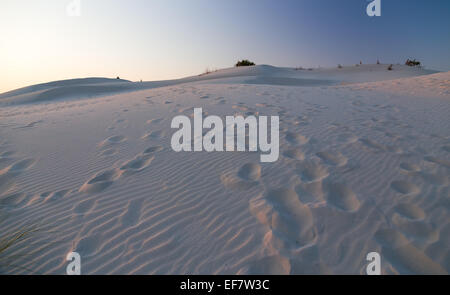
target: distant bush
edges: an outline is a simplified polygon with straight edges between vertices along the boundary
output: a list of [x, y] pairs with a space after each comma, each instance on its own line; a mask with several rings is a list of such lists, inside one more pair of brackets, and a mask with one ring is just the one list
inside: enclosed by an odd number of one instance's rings
[[248, 60], [240, 60], [242, 61], [238, 61], [235, 66], [237, 67], [246, 66], [253, 66], [256, 64]]
[[420, 66], [421, 64], [421, 62], [419, 61], [407, 59], [407, 62], [406, 60], [405, 65], [413, 67], [414, 66]]
[[391, 63], [388, 68], [387, 69], [387, 70], [392, 71], [393, 70], [393, 66]]
[[377, 65], [380, 65], [380, 62], [377, 58]]
[[340, 64], [338, 64], [338, 68], [341, 69], [344, 67]]

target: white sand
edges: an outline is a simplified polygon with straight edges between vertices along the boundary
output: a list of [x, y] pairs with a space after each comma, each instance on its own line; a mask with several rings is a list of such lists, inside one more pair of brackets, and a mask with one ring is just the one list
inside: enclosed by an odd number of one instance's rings
[[[8, 218], [0, 224], [1, 233], [6, 234], [34, 223], [41, 229], [29, 239], [11, 248], [5, 255], [28, 254], [17, 258], [14, 263], [40, 273], [65, 274], [67, 252], [76, 251], [81, 254], [83, 274], [250, 274], [261, 273], [293, 274], [314, 273], [351, 274], [365, 273], [367, 252], [378, 251], [382, 258], [382, 274], [448, 273], [450, 269], [450, 180], [450, 72], [433, 74], [429, 71], [394, 65], [394, 71], [386, 71], [387, 65], [364, 65], [334, 69], [298, 70], [265, 66], [221, 70], [207, 75], [169, 81], [135, 83], [111, 80], [72, 80], [26, 88], [0, 95], [0, 212]], [[257, 152], [172, 152], [170, 145], [172, 118], [179, 114], [192, 115], [193, 107], [202, 107], [205, 113], [222, 116], [237, 114], [280, 115], [280, 159], [274, 163], [260, 163]], [[9, 273], [30, 273], [26, 270], [3, 266], [1, 271]]]

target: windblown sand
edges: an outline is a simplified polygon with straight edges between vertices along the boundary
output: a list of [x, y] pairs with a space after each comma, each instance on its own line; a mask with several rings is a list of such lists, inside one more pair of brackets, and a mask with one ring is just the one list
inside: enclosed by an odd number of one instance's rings
[[[431, 74], [423, 70], [394, 65], [394, 71], [387, 71], [385, 65], [339, 69], [295, 70], [265, 66], [225, 70], [199, 77], [170, 81], [137, 83], [123, 82], [104, 82], [88, 85], [48, 85], [35, 91], [27, 89], [0, 96], [0, 211], [6, 219], [0, 225], [2, 236], [34, 224], [39, 230], [1, 255], [17, 256], [14, 264], [22, 267], [0, 266], [0, 271], [7, 273], [27, 273], [64, 274], [67, 265], [66, 254], [72, 251], [80, 252], [84, 274], [365, 274], [367, 253], [376, 251], [381, 254], [382, 274], [413, 274], [446, 273], [450, 272], [450, 114], [450, 72]], [[170, 145], [172, 117], [181, 114], [192, 116], [194, 107], [201, 107], [206, 115], [278, 115], [280, 119], [280, 157], [275, 163], [259, 163], [259, 152], [173, 152]]]

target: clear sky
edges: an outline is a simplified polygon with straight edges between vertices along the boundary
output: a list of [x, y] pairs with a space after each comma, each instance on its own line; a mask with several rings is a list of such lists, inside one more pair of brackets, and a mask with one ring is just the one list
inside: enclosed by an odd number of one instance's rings
[[0, 92], [42, 82], [80, 77], [120, 77], [125, 79], [146, 81], [176, 78], [201, 73], [207, 68], [231, 67], [238, 59], [247, 58], [258, 64], [269, 64], [277, 66], [325, 67], [340, 64], [375, 63], [378, 57], [382, 63], [402, 63], [408, 58], [417, 58], [428, 68], [449, 71], [450, 67], [450, 0], [382, 0], [382, 16], [369, 18], [366, 13], [367, 0], [81, 0], [81, 15], [77, 17], [67, 16], [66, 6], [74, 0], [0, 0]]

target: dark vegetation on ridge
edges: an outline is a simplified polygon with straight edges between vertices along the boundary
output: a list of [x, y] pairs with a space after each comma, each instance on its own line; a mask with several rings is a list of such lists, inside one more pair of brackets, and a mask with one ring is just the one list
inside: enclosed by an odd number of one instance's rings
[[246, 59], [243, 60], [239, 61], [238, 61], [235, 66], [237, 67], [246, 66], [253, 66], [256, 64]]

